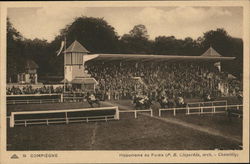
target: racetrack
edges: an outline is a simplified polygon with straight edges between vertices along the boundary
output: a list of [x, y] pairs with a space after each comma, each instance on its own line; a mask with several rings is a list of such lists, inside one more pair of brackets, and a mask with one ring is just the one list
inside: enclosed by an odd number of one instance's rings
[[[166, 115], [163, 117], [151, 117], [147, 114], [143, 113], [139, 114], [137, 119], [135, 119], [132, 113], [120, 113], [120, 120], [118, 121], [79, 123], [45, 125], [34, 125], [26, 127], [20, 126], [12, 128], [7, 127], [7, 149], [10, 150], [206, 150], [221, 149], [226, 150], [241, 149], [240, 145], [242, 144], [242, 119], [238, 118], [234, 118], [231, 122], [225, 116], [220, 114], [216, 115], [206, 115], [202, 116], [196, 115], [189, 116], [181, 115], [174, 116]], [[88, 104], [72, 103], [65, 103], [63, 104], [41, 104], [12, 106], [8, 106], [8, 113], [11, 111], [22, 110], [47, 109], [45, 110], [56, 109], [78, 108], [82, 106], [88, 107]], [[117, 102], [101, 103], [105, 106], [115, 105], [119, 104], [125, 111], [124, 107], [131, 109], [131, 103], [128, 101], [121, 101]]]

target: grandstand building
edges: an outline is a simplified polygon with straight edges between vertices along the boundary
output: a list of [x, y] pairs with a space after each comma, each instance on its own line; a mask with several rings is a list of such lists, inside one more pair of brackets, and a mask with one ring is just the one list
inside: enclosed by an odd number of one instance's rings
[[82, 45], [78, 41], [74, 41], [64, 52], [64, 78], [60, 83], [43, 85], [37, 83], [37, 76], [36, 72], [37, 66], [34, 62], [28, 62], [25, 74], [19, 75], [19, 82], [31, 85], [26, 87], [23, 85], [7, 84], [7, 94], [33, 94], [35, 93], [44, 94], [69, 92], [84, 93], [91, 91], [98, 91], [107, 99], [130, 99], [136, 93], [141, 93], [146, 94], [152, 97], [156, 97], [160, 94], [165, 93], [171, 98], [181, 95], [187, 98], [199, 98], [208, 93], [216, 97], [227, 96], [235, 96], [242, 91], [242, 83], [238, 80], [232, 77], [221, 68], [221, 62], [231, 61], [236, 57], [226, 57], [221, 55], [211, 47], [200, 56], [159, 55], [139, 54], [92, 54]]
[[[168, 90], [170, 95], [184, 94], [184, 96], [191, 97], [201, 96], [206, 93], [212, 93], [217, 96], [228, 96], [229, 92], [229, 85], [226, 77], [226, 73], [221, 71], [221, 62], [236, 59], [233, 57], [224, 57], [211, 47], [200, 56], [187, 56], [165, 55], [132, 54], [90, 54], [88, 50], [78, 42], [74, 41], [67, 49], [65, 55], [65, 79], [70, 83], [84, 89], [85, 84], [92, 84], [96, 86], [98, 82], [98, 88], [108, 95], [116, 99], [120, 97], [126, 97], [128, 94], [136, 92], [142, 92], [150, 90], [154, 94], [160, 90]], [[192, 94], [191, 92], [197, 92]]]
[[37, 69], [39, 68], [37, 64], [32, 60], [27, 60], [26, 63], [25, 67], [25, 71], [21, 73], [20, 73], [16, 76], [18, 76], [17, 80], [18, 78], [18, 83], [25, 84], [37, 84], [37, 77], [38, 79], [37, 73]]

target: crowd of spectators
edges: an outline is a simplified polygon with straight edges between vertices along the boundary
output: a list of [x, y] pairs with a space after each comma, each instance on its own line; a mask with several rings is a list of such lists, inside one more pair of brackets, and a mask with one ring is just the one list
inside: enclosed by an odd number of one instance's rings
[[7, 86], [7, 89], [6, 94], [9, 95], [14, 95], [31, 94], [47, 94], [58, 93], [62, 93], [63, 91], [63, 87], [60, 86], [56, 87], [52, 86], [54, 85], [47, 86], [43, 85], [45, 86], [35, 88], [31, 85], [27, 85], [22, 87], [18, 86], [13, 86], [8, 88]]
[[[175, 63], [153, 62], [115, 62], [91, 61], [85, 65], [85, 68], [88, 73], [97, 80], [99, 84], [96, 91], [105, 97], [105, 99], [115, 99], [130, 98], [137, 93], [141, 93], [146, 94], [152, 98], [155, 98], [160, 95], [164, 94], [171, 98], [175, 98], [179, 96], [187, 98], [200, 98], [207, 94], [209, 94], [214, 97], [218, 97], [222, 95], [220, 87], [225, 86], [229, 96], [235, 96], [242, 91], [242, 84], [237, 79], [231, 80], [227, 78], [227, 74], [219, 71], [212, 63], [190, 63], [186, 62]], [[22, 87], [18, 86], [14, 86], [7, 88], [7, 95], [34, 94], [40, 94], [63, 93], [64, 91], [71, 92], [83, 92], [68, 86], [64, 90], [63, 86], [44, 85], [44, 86], [38, 88], [30, 85], [27, 85]], [[225, 85], [220, 85], [224, 83]]]
[[95, 78], [99, 83], [99, 89], [102, 93], [103, 91], [107, 97], [107, 99], [111, 99], [130, 98], [136, 91], [141, 90], [145, 90], [147, 86], [145, 85], [139, 76], [135, 76], [136, 71], [137, 72], [131, 64], [125, 65], [121, 65], [121, 63], [115, 64], [112, 62], [102, 63], [104, 62], [97, 62], [99, 63], [90, 64], [86, 66], [87, 71], [91, 74], [91, 76]]
[[[173, 63], [172, 64], [161, 62], [154, 63], [150, 62], [144, 62], [139, 63], [133, 62], [113, 62], [93, 61], [86, 66], [87, 71], [99, 82], [100, 86], [100, 90], [104, 91], [108, 95], [116, 99], [123, 97], [131, 97], [133, 93], [140, 92], [146, 93], [150, 96], [155, 97], [160, 94], [165, 93], [168, 97], [172, 98], [180, 96], [191, 98], [200, 98], [206, 94], [210, 94], [214, 97], [218, 97], [222, 95], [219, 88], [219, 83], [227, 83], [231, 88], [235, 87], [229, 83], [227, 78], [226, 73], [220, 72], [217, 67], [214, 66], [213, 63], [177, 63], [179, 64]], [[237, 94], [235, 89], [233, 94]]]
[[242, 82], [238, 81], [240, 80], [235, 79], [231, 79], [229, 80], [228, 81], [228, 95], [230, 96], [234, 96], [240, 94], [242, 94], [243, 89], [243, 85]]

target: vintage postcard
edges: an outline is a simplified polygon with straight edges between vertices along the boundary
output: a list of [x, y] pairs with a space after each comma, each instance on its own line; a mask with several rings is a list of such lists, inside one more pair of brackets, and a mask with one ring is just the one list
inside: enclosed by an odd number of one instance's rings
[[0, 42], [1, 60], [1, 90], [1, 163], [175, 163], [226, 163], [236, 163], [249, 162], [249, 29], [249, 0], [236, 1], [107, 1], [23, 2], [0, 2], [1, 20], [1, 38]]

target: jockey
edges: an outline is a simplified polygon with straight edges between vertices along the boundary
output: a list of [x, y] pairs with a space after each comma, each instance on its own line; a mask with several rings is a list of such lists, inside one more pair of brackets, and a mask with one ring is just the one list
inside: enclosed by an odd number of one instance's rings
[[207, 100], [210, 101], [211, 99], [211, 97], [209, 93], [207, 96]]
[[180, 96], [180, 97], [177, 98], [178, 104], [178, 106], [183, 107], [186, 105], [184, 101], [184, 98]]
[[93, 104], [97, 104], [98, 106], [99, 107], [100, 107], [100, 103], [98, 99], [96, 97], [94, 93], [89, 94], [91, 93], [87, 93], [87, 102], [89, 103], [91, 107], [94, 107]]
[[168, 97], [164, 95], [161, 95], [161, 96], [158, 101], [160, 104], [162, 108], [167, 108], [168, 104]]
[[168, 103], [168, 98], [166, 96], [162, 96], [162, 102], [164, 103]]
[[92, 95], [91, 93], [89, 97], [91, 101], [95, 101], [96, 99], [95, 95], [92, 93]]
[[139, 97], [139, 101], [142, 105], [143, 104], [145, 103], [145, 99], [143, 95]]
[[136, 93], [135, 94], [133, 97], [133, 103], [136, 103], [139, 99], [139, 95], [140, 94]]
[[146, 94], [145, 96], [144, 94], [143, 99], [147, 101], [148, 100], [149, 100], [148, 96]]

